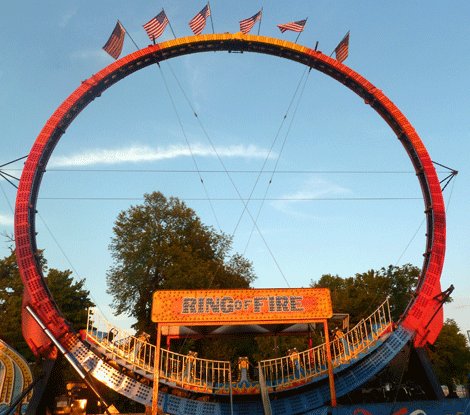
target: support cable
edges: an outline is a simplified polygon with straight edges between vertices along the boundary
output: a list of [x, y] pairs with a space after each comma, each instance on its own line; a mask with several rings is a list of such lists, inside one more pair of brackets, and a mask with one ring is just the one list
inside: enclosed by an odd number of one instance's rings
[[[434, 161], [431, 162], [450, 171], [450, 174], [440, 181], [441, 186], [444, 182], [445, 183], [442, 188], [442, 192], [443, 192], [452, 179], [458, 175], [458, 171], [450, 168], [444, 165]], [[395, 263], [395, 267], [399, 263], [403, 256], [406, 252], [413, 241], [422, 227], [426, 219], [427, 218], [423, 218], [415, 233], [413, 235]], [[453, 181], [449, 196], [447, 200], [446, 207], [446, 213], [447, 213], [450, 203], [453, 192], [455, 181]]]
[[[0, 174], [4, 179], [8, 180], [7, 177], [11, 178], [12, 179], [17, 181], [18, 182], [21, 180], [15, 176], [12, 175], [3, 170], [0, 169]], [[13, 186], [17, 188], [17, 186], [13, 184]]]
[[1, 171], [0, 172], [0, 177], [1, 177], [5, 180], [11, 185], [17, 189], [18, 189], [18, 186], [9, 179], [6, 174]]
[[[440, 180], [441, 187], [443, 192], [444, 190], [453, 178], [458, 175], [458, 171], [442, 164], [434, 161], [431, 162], [436, 165], [437, 165], [446, 169], [447, 169], [448, 172], [450, 172], [444, 179]], [[443, 186], [441, 185], [444, 184]]]
[[229, 174], [225, 165], [219, 154], [218, 154], [214, 145], [207, 132], [204, 127], [200, 121], [198, 116], [196, 114], [196, 117], [204, 134], [208, 140], [213, 150], [217, 156], [219, 162], [222, 166], [233, 187], [237, 194], [239, 199], [242, 203], [245, 209], [252, 221], [254, 226], [259, 234], [265, 246], [288, 287], [291, 287], [285, 275], [280, 266], [267, 242], [257, 224], [256, 221], [251, 212], [247, 207], [247, 202], [243, 198], [231, 175]]
[[449, 196], [447, 200], [446, 207], [446, 214], [448, 213], [454, 189], [455, 184], [456, 180], [452, 181], [452, 187], [451, 185]]
[[[422, 200], [422, 197], [281, 197], [259, 198], [250, 198], [252, 199], [233, 197], [213, 197], [209, 200], [216, 201], [238, 201], [242, 200], [247, 201], [249, 200], [254, 201], [302, 201], [306, 202], [327, 201], [407, 201]], [[59, 200], [104, 201], [127, 200], [144, 200], [143, 196], [137, 197], [39, 197], [38, 200]], [[186, 201], [208, 201], [208, 199], [204, 197], [182, 197], [181, 200]]]
[[7, 204], [8, 205], [11, 212], [14, 216], [14, 210], [12, 205], [9, 200], [0, 180], [0, 189], [2, 193], [3, 194]]
[[[54, 235], [44, 219], [39, 212], [37, 214], [40, 219], [51, 237], [60, 251], [75, 274], [80, 280], [80, 275], [74, 266], [62, 247]], [[14, 215], [14, 211], [13, 207], [10, 202], [0, 182], [0, 188], [13, 215]], [[20, 160], [24, 159], [29, 156], [24, 156], [1, 166], [4, 166]], [[93, 298], [92, 292], [93, 291], [89, 290], [90, 296], [92, 300], [95, 304], [99, 304], [98, 303], [95, 298]], [[103, 311], [99, 308], [99, 305], [95, 305], [100, 309], [100, 312], [104, 315]], [[2, 176], [1, 171], [0, 172], [0, 176]]]
[[[425, 216], [421, 221], [418, 227], [395, 262], [394, 266], [397, 267], [403, 257], [411, 245], [422, 228], [426, 220]], [[450, 182], [458, 173], [458, 171], [450, 168], [442, 164], [433, 161], [433, 163], [447, 170], [446, 172], [450, 171], [450, 174], [440, 181], [441, 187], [443, 183], [445, 183], [442, 189], [443, 192], [447, 186]], [[450, 203], [455, 183], [453, 180], [451, 189], [446, 205], [446, 213], [447, 213]], [[376, 301], [379, 295], [378, 291], [374, 299], [370, 304], [366, 311], [368, 311]]]
[[168, 65], [176, 81], [186, 100], [198, 123], [200, 128], [210, 145], [232, 186], [237, 194], [239, 199], [242, 203], [244, 207], [250, 217], [264, 244], [284, 280], [289, 288], [290, 286], [286, 277], [268, 244], [266, 240], [262, 234], [252, 214], [247, 208], [247, 203], [242, 197], [240, 192], [217, 150], [207, 131], [194, 107], [188, 97], [182, 86], [171, 67], [171, 65]]
[[28, 155], [26, 155], [21, 157], [20, 157], [9, 162], [5, 163], [1, 165], [0, 164], [0, 168], [1, 168], [14, 163], [18, 161], [22, 160], [28, 157]]
[[[308, 79], [308, 77], [311, 71], [311, 68], [309, 68], [298, 97], [296, 105], [282, 143], [280, 151], [276, 159], [275, 165], [271, 174], [270, 178], [266, 187], [264, 196], [256, 214], [255, 223], [257, 223], [268, 194], [275, 173], [280, 159], [295, 119]], [[245, 254], [251, 240], [254, 230], [254, 226], [253, 226], [250, 233], [248, 240], [245, 247], [243, 254]]]
[[[81, 274], [77, 271], [72, 262], [61, 245], [48, 225], [44, 219], [38, 211], [37, 214], [50, 236], [70, 267], [77, 277], [78, 279], [82, 279]], [[107, 315], [103, 311], [98, 304], [99, 304], [93, 296], [92, 291], [93, 290], [89, 290], [89, 294], [93, 302], [95, 303], [95, 308], [96, 306], [105, 317]]]
[[[418, 227], [408, 242], [396, 261], [394, 266], [397, 267], [401, 260], [420, 231], [425, 223], [426, 217], [424, 217], [421, 221]], [[449, 183], [459, 172], [439, 163], [433, 161], [433, 163], [439, 166], [451, 171], [451, 173], [444, 179], [440, 181], [441, 186], [443, 182], [446, 182], [443, 188], [442, 186], [442, 192], [446, 188]], [[447, 200], [446, 207], [446, 214], [448, 211], [449, 207], [454, 187], [456, 181], [453, 181], [452, 184], [449, 196]], [[375, 299], [377, 299], [378, 293]], [[368, 310], [371, 308], [369, 306]]]
[[[161, 71], [165, 86], [170, 97], [172, 104], [175, 109], [176, 115], [181, 127], [195, 165], [196, 170], [198, 171], [201, 182], [203, 185], [206, 195], [206, 197], [210, 204], [218, 226], [220, 227], [218, 220], [213, 207], [212, 202], [208, 194], [197, 164], [186, 136], [185, 131], [183, 127], [173, 99], [170, 93], [164, 76], [162, 71]], [[75, 268], [72, 263], [70, 259], [53, 233], [42, 216], [38, 212], [38, 216], [41, 220], [49, 234], [71, 268], [80, 279], [80, 275]], [[97, 307], [103, 315], [106, 315], [100, 307], [99, 304], [93, 296], [90, 290], [90, 296]], [[28, 156], [24, 156], [13, 161], [0, 166], [1, 167], [5, 166], [19, 160], [26, 158]], [[137, 49], [139, 48], [135, 41], [130, 36], [124, 26], [123, 27], [129, 36]], [[157, 66], [161, 69], [160, 65]], [[41, 199], [46, 199], [44, 198], [38, 198]]]
[[410, 239], [398, 258], [395, 263], [395, 265], [396, 267], [414, 240], [421, 229], [426, 219], [427, 218], [423, 218], [420, 223], [417, 229]]
[[209, 202], [211, 210], [216, 222], [218, 228], [221, 230], [221, 226], [218, 219], [216, 212], [200, 171], [198, 164], [193, 152], [190, 144], [184, 127], [176, 105], [173, 97], [170, 91], [166, 78], [162, 69], [159, 63], [157, 63], [167, 92], [169, 97], [177, 119], [179, 125], [181, 130], [192, 159], [200, 181], [203, 187], [204, 191], [206, 197]]
[[[261, 176], [265, 171], [265, 167], [273, 149], [278, 139], [292, 105], [298, 92], [299, 88], [306, 73], [307, 69], [306, 67], [300, 78], [294, 93], [291, 99], [277, 131], [273, 141], [270, 148], [258, 173], [257, 177], [249, 195], [248, 200], [247, 207], [250, 200], [252, 200], [252, 196], [256, 188], [258, 183]], [[242, 211], [234, 229], [232, 233], [232, 237], [235, 235], [243, 217], [246, 209], [245, 207]], [[256, 218], [256, 220], [258, 219], [259, 213]]]
[[[163, 80], [164, 85], [171, 102], [172, 107], [175, 113], [177, 120], [182, 132], [184, 138], [192, 159], [193, 163], [198, 174], [199, 179], [203, 187], [206, 197], [209, 202], [211, 210], [218, 228], [221, 230], [221, 228], [216, 212], [204, 181], [196, 159], [193, 152], [191, 147], [185, 130], [175, 102], [162, 68], [159, 62], [157, 62], [158, 67]], [[135, 41], [129, 36], [137, 50], [140, 49]], [[170, 23], [170, 28], [175, 38], [176, 37]], [[170, 66], [173, 76], [177, 79], [173, 71]], [[181, 90], [181, 85], [178, 83]]]
[[28, 157], [28, 155], [26, 155], [13, 160], [8, 162], [1, 165], [0, 166], [0, 177], [7, 181], [10, 184], [18, 190], [18, 186], [11, 180], [16, 180], [18, 183], [20, 179], [6, 172], [5, 169], [1, 169], [4, 167], [24, 159]]
[[286, 277], [274, 255], [262, 233], [257, 224], [256, 221], [251, 212], [247, 207], [247, 202], [243, 198], [238, 188], [234, 182], [232, 177], [228, 172], [224, 163], [220, 156], [217, 152], [215, 147], [207, 132], [197, 116], [196, 117], [199, 122], [201, 128], [204, 134], [208, 140], [213, 150], [217, 156], [219, 162], [222, 166], [233, 187], [237, 194], [239, 199], [242, 203], [252, 221], [254, 226], [259, 234], [265, 246], [273, 260], [281, 275], [286, 283], [288, 287], [291, 287]]
[[[116, 173], [114, 172], [123, 173], [197, 173], [197, 170], [183, 169], [103, 169], [95, 168], [91, 169], [69, 168], [52, 168], [47, 169], [47, 173], [56, 172], [96, 173]], [[356, 174], [360, 175], [365, 174], [403, 174], [416, 175], [416, 172], [411, 170], [410, 171], [374, 170], [276, 170], [276, 175], [283, 174]], [[228, 170], [229, 173], [238, 174], [252, 174], [259, 173], [259, 170]], [[226, 173], [222, 170], [209, 169], [211, 170], [198, 170], [202, 173]], [[21, 169], [6, 169], [3, 171], [21, 171]], [[273, 172], [273, 170], [264, 170], [263, 173], [268, 174]], [[443, 171], [437, 171], [437, 173], [443, 173]]]

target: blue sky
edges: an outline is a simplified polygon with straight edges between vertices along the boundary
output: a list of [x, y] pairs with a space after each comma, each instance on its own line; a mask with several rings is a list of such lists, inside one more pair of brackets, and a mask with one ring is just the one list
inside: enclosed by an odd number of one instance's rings
[[[326, 273], [347, 276], [393, 264], [421, 264], [425, 240], [424, 209], [419, 186], [404, 150], [384, 121], [350, 91], [324, 75], [312, 71], [305, 79], [303, 66], [275, 57], [220, 52], [188, 56], [139, 71], [106, 91], [77, 117], [57, 146], [44, 177], [38, 204], [38, 245], [44, 248], [50, 267], [73, 269], [77, 278], [85, 278], [94, 300], [112, 320], [104, 275], [112, 262], [107, 249], [117, 212], [141, 201], [143, 193], [158, 190], [184, 199], [206, 223], [234, 235], [234, 248], [252, 260], [257, 276], [256, 287], [302, 287]], [[320, 50], [329, 55], [347, 31], [351, 31], [350, 54], [345, 63], [379, 88], [399, 107], [419, 133], [433, 160], [460, 171], [445, 191], [448, 213], [446, 261], [442, 278], [443, 289], [454, 283], [454, 303], [445, 308], [446, 316], [455, 318], [463, 330], [470, 329], [469, 188], [468, 170], [470, 149], [469, 111], [470, 5], [467, 1], [390, 2], [306, 1], [272, 2], [215, 0], [211, 3], [215, 32], [237, 32], [239, 20], [253, 15], [263, 6], [262, 34], [294, 41], [296, 33], [281, 34], [275, 24], [309, 18], [298, 43], [313, 47], [318, 40]], [[188, 20], [204, 6], [204, 2], [58, 1], [5, 3], [1, 16], [0, 123], [2, 132], [0, 165], [28, 153], [38, 133], [54, 110], [83, 81], [113, 61], [102, 49], [118, 17], [140, 47], [150, 44], [142, 25], [164, 8], [178, 37], [189, 35]], [[12, 233], [15, 188], [0, 180], [0, 232]], [[247, 197], [253, 192], [249, 207], [263, 236], [252, 232], [252, 223], [237, 195]], [[195, 119], [178, 83], [199, 115], [204, 131]], [[186, 139], [206, 185], [204, 189], [195, 170]], [[22, 163], [16, 163], [6, 171], [19, 177]], [[1, 239], [0, 255], [8, 254], [8, 244]], [[135, 50], [127, 37], [123, 55]], [[212, 145], [231, 174], [225, 174]], [[271, 173], [256, 174], [264, 164]], [[171, 31], [167, 30], [160, 40], [171, 39]], [[299, 84], [302, 94], [293, 95]], [[212, 199], [212, 210], [204, 192]]]

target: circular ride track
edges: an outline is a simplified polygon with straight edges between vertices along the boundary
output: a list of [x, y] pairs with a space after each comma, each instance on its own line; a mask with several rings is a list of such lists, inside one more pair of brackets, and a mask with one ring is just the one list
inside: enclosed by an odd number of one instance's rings
[[[146, 405], [150, 405], [152, 393], [151, 387], [109, 365], [81, 342], [54, 302], [44, 281], [37, 254], [35, 223], [36, 206], [41, 180], [50, 157], [57, 143], [77, 115], [89, 104], [115, 83], [144, 67], [179, 56], [210, 51], [241, 51], [272, 55], [298, 62], [326, 74], [352, 90], [377, 112], [389, 125], [406, 151], [416, 172], [422, 190], [427, 224], [426, 242], [423, 265], [416, 292], [393, 333], [380, 347], [362, 358], [359, 362], [334, 374], [337, 396], [341, 396], [353, 390], [384, 368], [409, 340], [413, 340], [416, 348], [434, 342], [442, 327], [443, 317], [439, 296], [441, 292], [440, 279], [445, 254], [445, 210], [440, 184], [428, 152], [412, 126], [403, 114], [382, 92], [360, 75], [341, 63], [317, 51], [286, 41], [268, 37], [238, 34], [213, 34], [185, 37], [149, 46], [133, 53], [111, 64], [82, 83], [58, 108], [47, 122], [34, 143], [24, 167], [18, 189], [15, 216], [15, 236], [18, 265], [25, 288], [23, 302], [34, 310], [46, 327], [86, 372], [120, 393]], [[329, 399], [328, 385], [319, 383], [318, 387], [273, 401], [273, 413], [304, 413], [327, 404]], [[159, 403], [168, 413], [230, 413], [229, 404], [188, 400], [160, 392]], [[23, 334], [35, 355], [52, 356], [54, 352], [51, 342], [30, 315], [23, 313]], [[234, 403], [234, 413], [263, 413], [259, 400]]]

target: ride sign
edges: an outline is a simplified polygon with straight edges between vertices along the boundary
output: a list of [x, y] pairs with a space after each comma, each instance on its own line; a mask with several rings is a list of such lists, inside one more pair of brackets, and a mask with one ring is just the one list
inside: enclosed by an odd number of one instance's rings
[[154, 292], [151, 318], [153, 322], [163, 323], [199, 325], [214, 324], [250, 324], [262, 321], [268, 323], [293, 323], [318, 321], [327, 319], [332, 316], [332, 307], [329, 289], [319, 288], [302, 288], [298, 289], [243, 289], [221, 290], [159, 290]]

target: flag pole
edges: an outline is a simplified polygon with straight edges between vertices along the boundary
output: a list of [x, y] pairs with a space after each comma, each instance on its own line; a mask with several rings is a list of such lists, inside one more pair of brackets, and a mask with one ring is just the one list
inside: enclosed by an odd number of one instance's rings
[[126, 36], [127, 34], [138, 51], [140, 49], [139, 47], [134, 40], [125, 27], [119, 19], [118, 20], [119, 23], [123, 28], [124, 29]]
[[212, 12], [209, 1], [208, 2], [207, 4], [210, 11], [210, 17], [211, 25], [213, 33], [213, 34], [215, 33], [213, 21], [212, 16]]
[[168, 22], [169, 26], [172, 33], [175, 39], [177, 38], [170, 22], [169, 20]]
[[[297, 43], [297, 42], [300, 36], [304, 29], [303, 27], [302, 31], [299, 32], [296, 38], [294, 43], [298, 44]], [[308, 17], [305, 20], [305, 21], [304, 28], [307, 22], [308, 18]]]
[[350, 32], [350, 30], [348, 30], [348, 32], [346, 34], [342, 39], [331, 53], [329, 56], [330, 57], [331, 57], [343, 40], [347, 37]]
[[[168, 22], [168, 24], [173, 35], [175, 39], [177, 38], [171, 24], [170, 20], [169, 20], [167, 16]], [[164, 11], [163, 7], [162, 10], [163, 11]], [[165, 14], [166, 16], [166, 13]]]
[[263, 12], [263, 7], [261, 7], [261, 11], [260, 9], [261, 13], [259, 23], [258, 30], [258, 34], [257, 32], [258, 36], [260, 34], [261, 20], [262, 22]]

